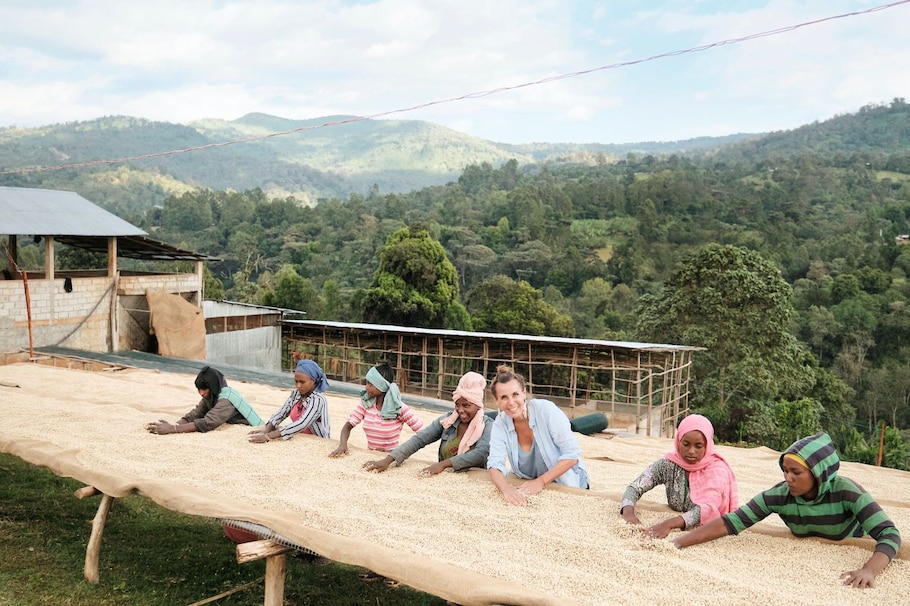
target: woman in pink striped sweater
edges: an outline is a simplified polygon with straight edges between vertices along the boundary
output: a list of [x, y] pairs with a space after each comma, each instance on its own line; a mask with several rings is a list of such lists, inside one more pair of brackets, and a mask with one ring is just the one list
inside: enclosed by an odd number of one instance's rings
[[361, 394], [361, 401], [349, 416], [341, 431], [338, 447], [328, 455], [333, 458], [349, 454], [347, 442], [352, 428], [362, 422], [369, 449], [385, 452], [389, 452], [398, 446], [402, 425], [407, 424], [415, 433], [423, 429], [423, 423], [409, 407], [402, 402], [398, 387], [394, 380], [394, 371], [387, 363], [382, 362], [368, 371], [365, 381], [365, 388]]

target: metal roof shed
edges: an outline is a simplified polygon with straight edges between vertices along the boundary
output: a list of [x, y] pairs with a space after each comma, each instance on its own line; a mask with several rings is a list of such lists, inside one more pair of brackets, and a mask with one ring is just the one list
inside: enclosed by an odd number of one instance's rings
[[116, 258], [122, 257], [146, 260], [187, 260], [200, 261], [217, 259], [208, 255], [180, 249], [149, 238], [146, 232], [73, 192], [30, 188], [0, 187], [0, 234], [8, 235], [8, 254], [11, 273], [18, 258], [17, 236], [28, 235], [45, 240], [45, 274], [50, 280], [54, 278], [53, 242], [57, 241], [67, 245], [97, 253], [108, 253], [108, 276], [116, 272]]
[[[33, 337], [38, 346], [67, 343], [91, 351], [146, 347], [150, 342], [149, 311], [142, 306], [149, 291], [162, 291], [180, 296], [201, 308], [203, 293], [203, 261], [215, 259], [207, 255], [179, 249], [149, 238], [146, 232], [73, 192], [17, 187], [0, 187], [0, 235], [8, 235], [4, 257], [9, 263], [0, 280], [0, 351], [10, 351], [21, 344], [27, 334], [31, 350]], [[96, 253], [107, 254], [107, 267], [62, 271], [55, 277], [55, 242]], [[118, 257], [157, 261], [195, 261], [195, 272], [120, 271], [117, 266]], [[22, 235], [44, 243], [44, 271], [26, 272], [20, 269], [18, 239]], [[29, 278], [38, 280], [29, 288]]]

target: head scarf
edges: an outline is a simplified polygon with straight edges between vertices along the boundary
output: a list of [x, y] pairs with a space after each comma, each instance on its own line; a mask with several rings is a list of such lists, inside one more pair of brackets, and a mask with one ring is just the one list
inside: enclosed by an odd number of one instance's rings
[[295, 372], [301, 372], [315, 381], [315, 392], [325, 392], [329, 387], [329, 383], [322, 369], [315, 361], [308, 359], [301, 359], [296, 365]]
[[790, 453], [786, 453], [782, 456], [781, 463], [782, 465], [784, 461], [791, 461], [804, 468], [809, 471], [809, 466], [803, 458], [796, 454]]
[[[664, 456], [687, 471], [690, 493], [692, 502], [700, 506], [701, 512], [700, 521], [702, 525], [739, 507], [737, 482], [732, 470], [724, 458], [715, 452], [713, 424], [703, 415], [689, 415], [681, 421], [676, 431], [674, 449]], [[687, 462], [677, 453], [682, 436], [692, 431], [699, 431], [704, 435], [706, 442], [705, 455], [701, 460], [693, 464]]]
[[[482, 436], [484, 428], [484, 406], [483, 401], [486, 382], [483, 376], [475, 372], [468, 372], [461, 377], [452, 395], [453, 402], [463, 398], [480, 408], [470, 422], [458, 446], [458, 455], [463, 454]], [[453, 411], [450, 415], [441, 421], [442, 427], [447, 428], [454, 424], [459, 418], [458, 412]]]
[[792, 454], [803, 460], [815, 479], [817, 486], [817, 494], [814, 500], [824, 499], [833, 489], [833, 481], [837, 477], [840, 463], [838, 455], [829, 435], [824, 432], [819, 432], [813, 435], [802, 438], [793, 443], [779, 458], [779, 465], [783, 470], [783, 461]]
[[227, 385], [226, 381], [222, 373], [216, 369], [206, 366], [199, 371], [195, 381], [195, 386], [199, 389], [209, 389], [212, 403], [217, 402], [221, 389]]
[[[385, 394], [381, 411], [381, 417], [384, 419], [394, 419], [399, 416], [402, 406], [402, 401], [399, 389], [396, 383], [387, 381], [374, 366], [366, 373], [366, 380], [378, 389]], [[368, 398], [365, 388], [361, 393], [361, 398], [364, 403], [366, 409], [375, 406], [376, 397]]]

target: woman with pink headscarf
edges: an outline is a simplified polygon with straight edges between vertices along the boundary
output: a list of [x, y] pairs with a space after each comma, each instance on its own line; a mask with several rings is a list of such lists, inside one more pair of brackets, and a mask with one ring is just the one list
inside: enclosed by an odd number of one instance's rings
[[732, 470], [724, 458], [715, 452], [713, 424], [703, 415], [689, 415], [680, 422], [675, 435], [675, 449], [645, 469], [643, 473], [625, 489], [621, 505], [621, 515], [629, 524], [641, 524], [635, 512], [635, 504], [644, 493], [661, 484], [665, 484], [668, 504], [672, 510], [682, 513], [645, 529], [646, 533], [655, 538], [664, 538], [674, 529], [688, 529], [707, 523], [739, 507], [736, 480]]
[[440, 416], [425, 428], [414, 435], [408, 441], [392, 450], [383, 460], [365, 462], [362, 467], [369, 471], [384, 472], [393, 461], [398, 465], [419, 450], [432, 443], [439, 442], [438, 462], [421, 470], [419, 475], [428, 476], [437, 474], [448, 468], [461, 472], [472, 467], [485, 467], [488, 455], [492, 420], [484, 414], [484, 399], [485, 378], [476, 372], [469, 372], [462, 376], [452, 395], [455, 406], [454, 411]]

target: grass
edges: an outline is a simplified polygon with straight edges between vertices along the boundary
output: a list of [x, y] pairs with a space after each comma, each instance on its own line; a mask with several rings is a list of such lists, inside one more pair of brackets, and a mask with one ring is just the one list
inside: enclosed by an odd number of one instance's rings
[[[101, 548], [99, 585], [84, 581], [83, 570], [86, 547], [99, 497], [78, 500], [72, 493], [83, 485], [69, 478], [62, 478], [11, 455], [0, 453], [0, 606], [52, 605], [56, 606], [159, 605], [191, 604], [264, 577], [265, 560], [238, 565], [234, 544], [225, 537], [221, 525], [212, 519], [180, 514], [161, 507], [138, 495], [116, 500], [107, 518]], [[404, 586], [390, 588], [381, 581], [367, 582], [357, 577], [364, 569], [337, 563], [316, 566], [310, 559], [289, 557], [285, 586], [285, 605], [325, 604], [387, 606], [443, 606], [446, 601]], [[264, 599], [262, 582], [211, 603], [219, 606], [261, 605]]]

